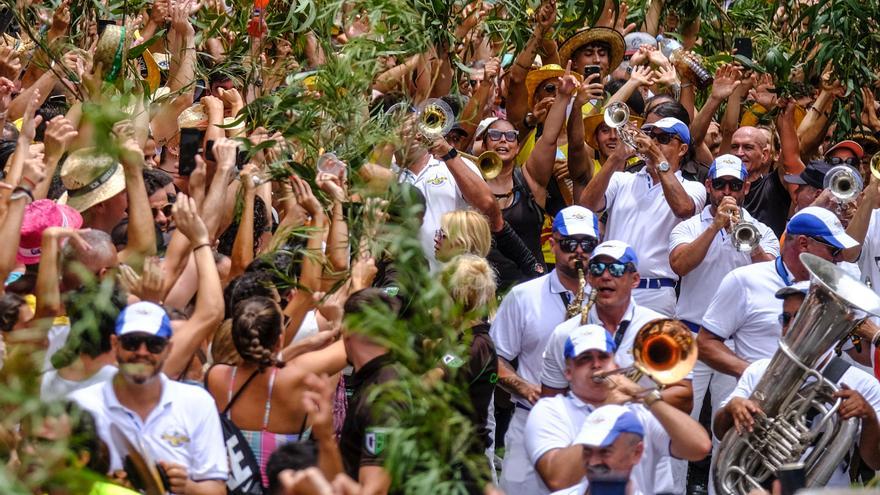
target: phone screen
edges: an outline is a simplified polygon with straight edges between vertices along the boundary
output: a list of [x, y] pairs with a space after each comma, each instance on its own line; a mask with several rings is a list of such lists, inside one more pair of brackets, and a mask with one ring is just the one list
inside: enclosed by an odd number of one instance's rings
[[753, 51], [752, 40], [749, 38], [734, 38], [733, 48], [736, 50], [735, 54], [740, 55], [750, 60], [754, 59], [753, 58]]
[[195, 159], [201, 148], [201, 144], [204, 137], [204, 131], [192, 128], [181, 129], [179, 163], [178, 175], [183, 176], [187, 176], [191, 175], [196, 166]]
[[589, 78], [591, 75], [596, 74], [600, 74], [601, 72], [601, 67], [598, 65], [587, 65], [584, 69], [584, 75], [585, 79]]

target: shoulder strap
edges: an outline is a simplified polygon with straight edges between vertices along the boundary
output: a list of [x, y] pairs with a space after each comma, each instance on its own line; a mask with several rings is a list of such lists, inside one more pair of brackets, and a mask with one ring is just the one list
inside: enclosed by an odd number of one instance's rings
[[822, 374], [823, 377], [831, 382], [836, 384], [841, 378], [846, 371], [850, 368], [851, 364], [844, 360], [836, 356], [834, 356], [826, 367]]
[[235, 394], [231, 398], [221, 414], [225, 416], [242, 393], [245, 389], [258, 374], [260, 374], [260, 370], [255, 370], [248, 378]]

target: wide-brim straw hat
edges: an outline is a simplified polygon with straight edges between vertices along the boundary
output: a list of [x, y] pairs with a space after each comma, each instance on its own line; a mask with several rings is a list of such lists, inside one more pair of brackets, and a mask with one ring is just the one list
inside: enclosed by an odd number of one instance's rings
[[609, 61], [609, 71], [612, 71], [620, 65], [624, 57], [626, 44], [623, 37], [620, 33], [613, 29], [604, 27], [594, 27], [580, 30], [563, 42], [559, 49], [559, 56], [562, 63], [566, 63], [577, 49], [588, 44], [596, 42], [602, 42], [606, 43], [610, 46]]
[[[598, 143], [595, 136], [597, 128], [604, 122], [604, 108], [603, 111], [598, 113], [587, 116], [584, 120], [584, 130], [585, 142], [594, 150], [598, 150]], [[644, 120], [643, 118], [636, 116], [631, 111], [629, 121], [640, 128]]]
[[98, 204], [111, 198], [125, 190], [125, 178], [122, 165], [112, 157], [98, 151], [94, 148], [84, 148], [70, 153], [62, 165], [60, 176], [62, 183], [67, 190], [58, 201], [62, 204], [67, 204], [81, 213]]
[[114, 79], [121, 74], [126, 62], [128, 49], [130, 42], [130, 37], [126, 35], [126, 29], [122, 26], [111, 24], [105, 28], [99, 39], [95, 50], [94, 59], [95, 64], [101, 63], [103, 72], [106, 78], [110, 80]]
[[[555, 64], [548, 64], [536, 69], [532, 70], [527, 74], [525, 83], [527, 90], [529, 108], [534, 107], [534, 93], [538, 86], [544, 81], [554, 78], [565, 76], [565, 69]], [[576, 73], [572, 73], [580, 83], [583, 81], [583, 76]]]
[[208, 115], [202, 103], [196, 103], [183, 111], [178, 117], [178, 124], [181, 129], [186, 128], [192, 128], [205, 129], [208, 124]]

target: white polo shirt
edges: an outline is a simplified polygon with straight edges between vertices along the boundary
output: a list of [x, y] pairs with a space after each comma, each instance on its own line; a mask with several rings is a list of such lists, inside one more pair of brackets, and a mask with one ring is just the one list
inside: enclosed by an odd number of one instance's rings
[[[551, 450], [571, 446], [589, 414], [595, 409], [592, 405], [585, 403], [571, 393], [540, 399], [530, 413], [526, 424], [525, 435], [525, 442], [530, 461], [534, 467], [542, 456]], [[655, 493], [655, 476], [660, 474], [658, 465], [662, 458], [670, 455], [670, 438], [658, 420], [642, 404], [625, 404], [637, 414], [645, 430], [644, 445], [645, 449], [639, 464], [633, 469], [631, 478], [644, 493]], [[541, 480], [541, 485], [546, 491], [541, 493], [550, 493]]]
[[880, 294], [880, 209], [875, 209], [872, 213], [866, 235], [863, 243], [858, 264], [863, 276], [862, 280], [869, 279], [874, 291]]
[[[580, 326], [580, 314], [565, 321], [556, 327], [549, 338], [543, 354], [543, 360], [541, 374], [541, 383], [549, 387], [560, 389], [568, 388], [569, 384], [564, 375], [565, 366], [564, 347], [566, 341], [573, 331]], [[644, 306], [640, 306], [631, 299], [630, 304], [622, 320], [621, 325], [626, 323], [627, 327], [614, 357], [617, 365], [622, 368], [632, 366], [633, 362], [632, 351], [635, 336], [642, 327], [649, 322], [657, 319], [666, 318], [661, 314]], [[588, 314], [588, 324], [604, 325], [598, 317], [595, 305]]]
[[[703, 314], [725, 275], [735, 269], [752, 263], [750, 254], [736, 251], [728, 231], [722, 229], [715, 236], [702, 262], [681, 279], [680, 293], [676, 306], [675, 318], [700, 324]], [[669, 253], [682, 244], [692, 243], [707, 230], [714, 220], [711, 210], [711, 205], [707, 205], [700, 213], [674, 227], [669, 238]], [[754, 223], [761, 235], [760, 244], [763, 250], [774, 257], [779, 255], [780, 248], [778, 240], [771, 229], [758, 221], [743, 208], [744, 220]]]
[[120, 404], [113, 389], [113, 379], [73, 392], [69, 398], [94, 415], [100, 437], [109, 447], [111, 459], [111, 471], [122, 469], [121, 448], [115, 444], [110, 432], [110, 423], [120, 428], [128, 439], [140, 439], [154, 460], [168, 461], [186, 466], [190, 479], [195, 481], [214, 480], [226, 480], [228, 475], [228, 462], [225, 445], [215, 402], [209, 393], [200, 387], [170, 380], [161, 373], [162, 393], [160, 401], [145, 421], [136, 413]]
[[[880, 417], [880, 383], [876, 378], [854, 366], [850, 366], [836, 383], [838, 387], [843, 383], [863, 396], [865, 400], [874, 410], [878, 417]], [[740, 378], [734, 391], [722, 403], [723, 408], [733, 397], [746, 398], [750, 397], [768, 368], [771, 361], [769, 358], [755, 361], [747, 367]], [[848, 470], [848, 464], [840, 463], [826, 486], [850, 486], [850, 481]], [[828, 356], [832, 355], [829, 351]]]
[[[660, 182], [655, 184], [645, 168], [636, 173], [614, 172], [605, 193], [606, 209], [608, 213], [608, 220], [606, 224], [604, 240], [617, 240], [624, 241], [632, 247], [639, 259], [639, 273], [644, 278], [664, 278], [677, 279], [677, 275], [672, 271], [669, 261], [668, 241], [671, 230], [682, 221], [673, 213], [666, 200]], [[702, 209], [706, 201], [706, 187], [700, 183], [683, 179], [680, 171], [676, 171], [675, 175], [695, 204], [695, 211]]]
[[[548, 340], [555, 327], [565, 319], [566, 309], [561, 294], [566, 294], [570, 301], [575, 295], [565, 289], [559, 279], [556, 269], [548, 274], [522, 283], [513, 287], [502, 301], [490, 329], [490, 336], [495, 344], [497, 355], [509, 361], [518, 358], [518, 375], [532, 384], [540, 384], [542, 356]], [[514, 396], [514, 400], [529, 408], [530, 404], [524, 398]]]
[[[775, 261], [760, 262], [737, 268], [725, 276], [706, 310], [702, 320], [702, 326], [722, 339], [733, 339], [735, 352], [740, 358], [750, 363], [760, 359], [771, 357], [777, 351], [781, 330], [778, 318], [782, 311], [783, 301], [775, 297], [776, 292], [789, 284], [777, 270], [777, 262], [782, 265], [780, 257]], [[793, 283], [795, 278], [784, 268], [785, 277]]]
[[[469, 208], [450, 170], [445, 162], [431, 156], [427, 164], [417, 176], [407, 169], [401, 169], [399, 175], [399, 182], [406, 182], [411, 184], [421, 191], [426, 200], [426, 209], [423, 223], [420, 229], [419, 236], [424, 253], [432, 269], [438, 268], [439, 264], [435, 258], [434, 247], [435, 232], [441, 227], [441, 218], [446, 212]], [[481, 181], [479, 170], [469, 159], [461, 159]]]

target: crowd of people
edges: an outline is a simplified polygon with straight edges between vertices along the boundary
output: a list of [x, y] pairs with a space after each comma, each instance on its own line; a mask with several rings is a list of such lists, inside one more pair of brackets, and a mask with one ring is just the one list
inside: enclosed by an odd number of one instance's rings
[[[154, 0], [113, 17], [108, 3], [99, 17], [71, 0], [44, 4], [28, 0], [3, 7], [0, 53], [0, 251], [3, 411], [0, 427], [4, 493], [94, 494], [414, 494], [413, 478], [443, 493], [572, 494], [779, 494], [782, 465], [803, 461], [802, 484], [838, 487], [869, 483], [880, 469], [880, 327], [880, 180], [877, 87], [862, 87], [862, 126], [843, 136], [829, 109], [851, 96], [828, 68], [805, 96], [776, 92], [774, 78], [735, 60], [701, 74], [697, 31], [674, 37], [663, 21], [664, 2], [654, 0], [636, 24], [626, 25], [627, 4], [608, 0], [596, 22], [561, 36], [556, 1], [542, 0], [531, 15], [527, 41], [518, 49], [494, 41], [485, 19], [503, 14], [497, 2], [476, 1], [455, 12], [453, 42], [402, 58], [383, 56], [360, 110], [379, 126], [395, 122], [387, 142], [357, 159], [314, 147], [254, 117], [261, 98], [297, 87], [304, 102], [328, 98], [321, 70], [338, 49], [388, 34], [360, 2], [342, 2], [331, 31], [275, 32], [258, 1], [243, 32], [230, 27], [238, 7], [220, 1]], [[813, 380], [831, 387], [818, 414], [786, 404], [777, 412], [774, 397], [789, 397]], [[815, 451], [834, 450], [821, 477], [814, 474], [813, 433], [833, 422], [845, 425]], [[822, 349], [804, 348], [805, 336], [829, 331], [817, 322], [850, 325]], [[752, 450], [732, 461], [728, 449], [732, 438], [747, 438]], [[776, 416], [789, 413], [801, 431], [782, 435]], [[404, 435], [402, 425], [430, 417], [436, 422]], [[438, 473], [406, 459], [441, 458]], [[415, 432], [447, 439], [428, 445]], [[840, 310], [828, 291], [848, 301]], [[651, 337], [667, 346], [651, 353]]]

